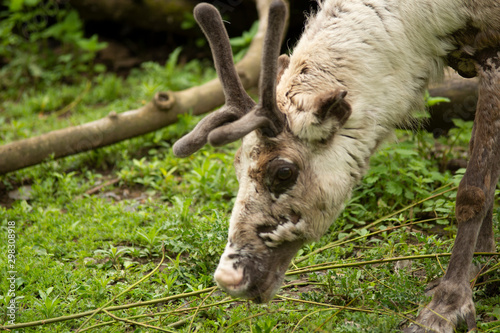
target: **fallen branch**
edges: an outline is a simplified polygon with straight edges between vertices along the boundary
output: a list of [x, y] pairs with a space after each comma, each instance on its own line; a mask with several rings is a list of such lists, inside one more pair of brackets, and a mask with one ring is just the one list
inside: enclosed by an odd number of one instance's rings
[[[40, 163], [49, 158], [59, 158], [87, 151], [112, 144], [157, 130], [177, 122], [178, 116], [191, 110], [195, 116], [210, 111], [224, 103], [224, 97], [220, 83], [217, 78], [203, 85], [176, 92], [163, 92], [157, 93], [153, 100], [141, 108], [120, 113], [112, 112], [106, 117], [89, 123], [54, 131], [35, 137], [10, 143], [0, 147], [0, 175]], [[267, 27], [267, 17], [270, 0], [256, 0], [257, 9], [260, 22], [258, 31], [252, 42], [246, 55], [236, 66], [239, 75], [245, 89], [257, 86], [259, 76], [263, 41]]]

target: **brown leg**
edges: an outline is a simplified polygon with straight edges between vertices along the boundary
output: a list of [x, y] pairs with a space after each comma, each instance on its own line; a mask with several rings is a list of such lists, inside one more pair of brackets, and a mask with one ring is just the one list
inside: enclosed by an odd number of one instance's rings
[[417, 323], [407, 328], [405, 333], [422, 333], [426, 332], [453, 333], [458, 322], [465, 320], [470, 331], [476, 328], [475, 317], [475, 309], [472, 297], [472, 291], [469, 283], [470, 271], [474, 249], [494, 249], [492, 225], [491, 220], [495, 188], [499, 177], [500, 169], [500, 51], [487, 51], [483, 58], [479, 57], [478, 61], [481, 65], [478, 69], [480, 79], [479, 96], [472, 141], [470, 147], [471, 155], [467, 170], [459, 186], [456, 203], [456, 215], [458, 223], [458, 230], [448, 269], [438, 286], [434, 288], [434, 295], [431, 303], [422, 310], [417, 319]]
[[[495, 252], [496, 248], [494, 236], [492, 219], [493, 215], [493, 204], [492, 204], [482, 222], [478, 237], [477, 236], [476, 246], [474, 252]], [[435, 288], [441, 283], [442, 279], [441, 277], [429, 283], [425, 291], [426, 296], [434, 296]], [[477, 277], [477, 276], [483, 267], [484, 266], [472, 264], [470, 267], [469, 277], [469, 281], [470, 281]]]
[[481, 227], [476, 244], [475, 252], [495, 252], [496, 250], [493, 227], [493, 202], [482, 223]]
[[[493, 227], [493, 203], [489, 209], [482, 223], [476, 243], [475, 252], [495, 252], [496, 250]], [[469, 281], [472, 281], [478, 278], [479, 273], [484, 269], [484, 265], [480, 264], [476, 264], [472, 263], [470, 267], [469, 277]], [[475, 281], [476, 284], [479, 281]]]

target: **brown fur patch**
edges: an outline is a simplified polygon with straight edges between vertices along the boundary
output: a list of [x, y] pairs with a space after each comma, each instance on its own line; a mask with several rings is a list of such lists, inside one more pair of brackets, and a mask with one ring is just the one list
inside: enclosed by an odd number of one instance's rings
[[290, 59], [288, 55], [284, 54], [278, 58], [278, 74], [276, 80], [276, 84], [278, 84], [284, 72], [288, 67], [290, 62]]
[[261, 145], [263, 146], [254, 147], [250, 154], [250, 158], [254, 161], [256, 161], [256, 168], [249, 167], [248, 174], [251, 179], [255, 180], [257, 184], [261, 185], [264, 184], [264, 180], [266, 169], [267, 163], [278, 155], [278, 152], [273, 150], [273, 145]]
[[477, 187], [473, 186], [460, 186], [457, 194], [456, 203], [456, 216], [459, 223], [462, 223], [473, 218], [483, 209], [485, 202], [485, 194], [483, 190]]
[[[466, 28], [456, 31], [452, 36], [453, 42], [456, 46], [456, 50], [450, 52], [447, 58], [448, 64], [449, 66], [458, 71], [459, 74], [464, 77], [469, 78], [477, 76], [476, 63], [481, 63], [484, 56], [484, 50], [493, 49], [497, 49], [500, 45], [500, 31], [489, 29], [483, 30], [469, 24]], [[489, 56], [489, 50], [485, 53]]]
[[315, 112], [317, 116], [321, 121], [328, 117], [333, 117], [337, 119], [339, 123], [339, 128], [343, 126], [351, 114], [352, 112], [350, 105], [345, 99], [347, 92], [343, 90], [337, 89], [337, 90], [324, 93], [318, 95], [315, 99]]

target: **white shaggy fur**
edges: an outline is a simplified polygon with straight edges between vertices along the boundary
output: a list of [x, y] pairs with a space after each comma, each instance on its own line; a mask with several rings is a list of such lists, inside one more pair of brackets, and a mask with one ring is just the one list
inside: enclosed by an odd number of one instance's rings
[[272, 248], [280, 245], [284, 242], [288, 242], [293, 241], [300, 237], [305, 233], [308, 226], [304, 220], [300, 220], [298, 223], [288, 222], [284, 224], [279, 225], [274, 231], [265, 233], [261, 233], [259, 236], [263, 238], [269, 239], [265, 241], [265, 245]]
[[283, 74], [277, 88], [278, 104], [287, 115], [290, 127], [296, 136], [303, 137], [305, 132], [312, 141], [329, 133], [328, 128], [318, 129], [319, 134], [309, 133], [317, 127], [316, 120], [310, 112], [314, 98], [318, 93], [339, 88], [346, 89], [349, 93], [347, 99], [351, 103], [353, 113], [344, 128], [365, 128], [363, 136], [370, 135], [375, 143], [386, 136], [389, 129], [409, 119], [411, 111], [422, 108], [422, 94], [429, 80], [437, 79], [442, 75], [444, 64], [443, 58], [452, 47], [448, 40], [435, 36], [445, 36], [462, 27], [466, 22], [464, 1], [450, 0], [446, 1], [372, 0], [333, 0], [322, 2], [320, 11], [309, 19], [305, 32], [291, 55], [290, 64]]

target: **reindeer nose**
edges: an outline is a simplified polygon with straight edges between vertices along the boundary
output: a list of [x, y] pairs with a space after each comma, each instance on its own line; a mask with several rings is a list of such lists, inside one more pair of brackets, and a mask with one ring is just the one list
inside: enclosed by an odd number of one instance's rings
[[224, 264], [221, 259], [221, 262], [216, 270], [214, 276], [215, 280], [218, 284], [218, 285], [224, 289], [234, 289], [238, 287], [242, 283], [243, 279], [243, 268], [235, 269], [231, 266], [233, 265], [228, 265]]
[[236, 261], [238, 260], [239, 256], [228, 244], [221, 258], [218, 266], [214, 275], [215, 280], [221, 288], [225, 289], [229, 292], [236, 289], [242, 284], [244, 276], [243, 269], [240, 265], [236, 265]]

